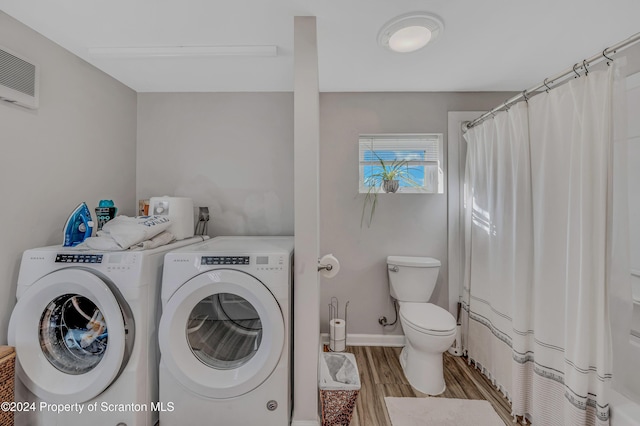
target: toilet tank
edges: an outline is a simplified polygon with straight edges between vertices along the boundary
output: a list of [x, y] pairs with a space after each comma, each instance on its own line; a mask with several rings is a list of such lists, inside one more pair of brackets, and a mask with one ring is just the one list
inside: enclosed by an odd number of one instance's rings
[[425, 257], [389, 256], [387, 259], [389, 283], [391, 296], [398, 301], [411, 302], [428, 302], [431, 297], [436, 284], [440, 266], [441, 264], [439, 260], [433, 258]]

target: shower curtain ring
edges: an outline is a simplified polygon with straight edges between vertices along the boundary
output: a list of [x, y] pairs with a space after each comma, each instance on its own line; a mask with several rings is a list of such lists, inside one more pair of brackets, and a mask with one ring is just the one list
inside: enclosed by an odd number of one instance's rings
[[544, 78], [546, 79], [543, 82], [543, 83], [546, 88], [545, 92], [548, 93], [549, 93], [550, 88], [551, 89], [547, 83], [548, 78]]
[[[607, 63], [608, 66], [610, 66], [610, 62], [614, 61], [613, 60], [613, 58], [608, 57], [606, 54], [607, 49], [606, 49], [602, 51], [602, 56], [608, 60]], [[615, 53], [615, 52], [616, 51], [612, 52]]]
[[575, 65], [574, 63], [573, 70], [576, 75], [574, 78], [579, 78], [580, 76], [578, 72], [576, 70], [577, 65], [578, 67], [578, 63], [576, 63]]
[[522, 93], [522, 95], [526, 103], [527, 102], [528, 104], [529, 97], [527, 95], [527, 90], [523, 90]]
[[587, 76], [589, 71], [588, 70], [587, 63], [586, 59], [584, 60], [583, 61], [583, 67], [585, 71], [585, 76]]

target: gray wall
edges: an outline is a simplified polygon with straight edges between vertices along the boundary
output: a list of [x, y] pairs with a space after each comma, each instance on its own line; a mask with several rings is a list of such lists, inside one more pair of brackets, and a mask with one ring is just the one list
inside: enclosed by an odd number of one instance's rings
[[135, 205], [135, 173], [136, 95], [133, 91], [7, 15], [0, 11], [0, 44], [40, 65], [40, 107], [36, 110], [28, 110], [0, 101], [0, 198], [3, 202], [0, 214], [2, 230], [0, 242], [0, 344], [5, 344], [9, 318], [15, 302], [15, 292], [21, 254], [25, 249], [62, 243], [62, 228], [69, 214], [80, 202], [85, 201], [92, 210], [102, 198], [113, 199], [123, 214], [133, 214]]
[[364, 194], [358, 194], [358, 135], [365, 133], [444, 133], [444, 139], [446, 168], [447, 111], [470, 111], [491, 109], [508, 98], [510, 94], [502, 93], [322, 93], [320, 99], [320, 209], [321, 253], [333, 253], [341, 263], [340, 273], [331, 280], [323, 279], [321, 285], [321, 330], [328, 332], [328, 304], [332, 295], [339, 298], [341, 309], [349, 301], [349, 334], [402, 334], [400, 326], [384, 329], [378, 324], [378, 317], [385, 314], [391, 323], [395, 315], [389, 294], [386, 269], [387, 255], [428, 256], [440, 259], [442, 263], [436, 289], [431, 301], [448, 309], [447, 250], [447, 194], [383, 194], [378, 197], [378, 206], [371, 227], [360, 224]]
[[192, 197], [196, 206], [208, 206], [210, 212], [209, 235], [292, 235], [294, 230], [293, 207], [293, 93], [139, 93], [138, 98], [137, 191], [139, 199], [165, 195]]
[[[443, 261], [433, 301], [446, 308], [448, 302], [447, 275], [447, 194], [403, 194], [381, 195], [372, 227], [359, 227], [364, 195], [358, 195], [358, 136], [362, 133], [443, 133], [446, 149], [447, 111], [488, 110], [508, 98], [510, 93], [321, 93], [320, 101], [320, 253], [334, 253], [342, 263], [341, 273], [331, 280], [322, 279], [320, 304], [322, 331], [327, 332], [328, 313], [327, 305], [331, 296], [339, 297], [342, 306], [350, 299], [349, 332], [363, 334], [402, 334], [400, 327], [383, 330], [376, 321], [380, 314], [392, 319], [394, 315], [387, 283], [385, 258], [389, 254], [433, 256]], [[138, 134], [137, 183], [138, 199], [159, 195], [190, 196], [196, 205], [209, 206], [212, 219], [209, 225], [209, 235], [281, 235], [293, 233], [293, 95], [289, 93], [139, 93], [138, 98]]]

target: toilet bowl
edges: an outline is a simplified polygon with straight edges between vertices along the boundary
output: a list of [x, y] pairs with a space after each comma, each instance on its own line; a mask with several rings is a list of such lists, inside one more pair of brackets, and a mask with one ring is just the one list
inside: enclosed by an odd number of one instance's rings
[[389, 283], [392, 297], [398, 301], [400, 321], [405, 334], [406, 344], [400, 355], [400, 363], [410, 384], [419, 391], [431, 395], [441, 394], [446, 388], [443, 372], [443, 361], [442, 354], [454, 343], [456, 336], [456, 319], [446, 310], [429, 302], [436, 284], [440, 263], [437, 259], [422, 257], [391, 256], [387, 257]]
[[443, 354], [454, 342], [456, 335], [456, 321], [450, 313], [439, 306], [429, 303], [400, 302], [400, 320], [405, 334], [406, 344], [400, 356], [400, 362], [406, 376], [412, 386], [421, 392], [432, 395], [441, 394], [446, 388], [443, 372]]

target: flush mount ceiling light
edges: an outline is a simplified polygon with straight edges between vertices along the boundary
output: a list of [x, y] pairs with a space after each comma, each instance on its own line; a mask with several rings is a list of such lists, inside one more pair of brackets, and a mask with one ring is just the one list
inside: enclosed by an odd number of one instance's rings
[[443, 21], [438, 17], [432, 14], [419, 12], [399, 16], [391, 20], [384, 25], [378, 34], [378, 44], [395, 52], [404, 53], [414, 52], [426, 46], [429, 42], [433, 42], [442, 32], [444, 28]]

